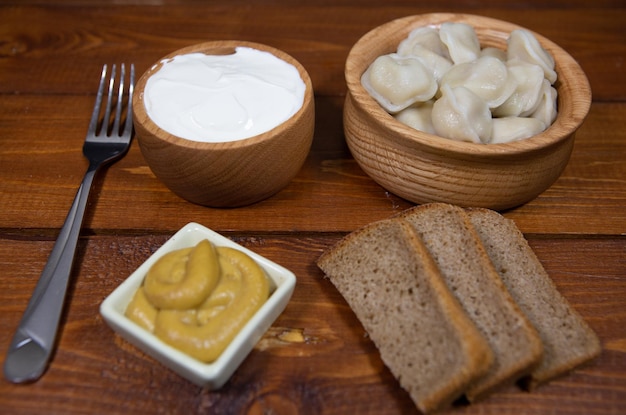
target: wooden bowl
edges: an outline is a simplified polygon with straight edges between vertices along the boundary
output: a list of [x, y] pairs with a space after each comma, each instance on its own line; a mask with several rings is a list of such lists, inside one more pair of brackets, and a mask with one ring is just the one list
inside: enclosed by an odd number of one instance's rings
[[[252, 204], [273, 195], [285, 187], [301, 168], [309, 152], [314, 132], [314, 108], [313, 89], [309, 75], [299, 62], [282, 51], [262, 44], [240, 41], [212, 41], [181, 49], [164, 57], [142, 75], [136, 85], [133, 103], [134, 126], [141, 151], [147, 163], [153, 172], [172, 192], [193, 203], [213, 207], [237, 207]], [[143, 92], [148, 78], [160, 68], [162, 61], [179, 55], [198, 52], [213, 55], [232, 54], [237, 46], [248, 47], [270, 53], [296, 67], [306, 86], [303, 105], [291, 118], [269, 131], [246, 139], [228, 142], [200, 142], [188, 140], [171, 134], [160, 128], [151, 120], [146, 111]]]
[[506, 41], [511, 31], [521, 27], [514, 24], [486, 17], [462, 14], [435, 13], [407, 17], [395, 20], [378, 27], [363, 36], [352, 48], [346, 61], [345, 74], [348, 90], [344, 108], [344, 130], [348, 146], [354, 157], [363, 170], [385, 189], [414, 203], [445, 202], [463, 206], [478, 206], [501, 210], [517, 206], [533, 199], [553, 184], [568, 163], [574, 142], [574, 135], [588, 113], [591, 102], [591, 89], [585, 74], [575, 60], [561, 48], [541, 35], [534, 34], [540, 43], [555, 59], [558, 79], [554, 86], [558, 93], [558, 115], [553, 124], [542, 133], [524, 140], [503, 144], [480, 144], [456, 141], [416, 130], [394, 119], [371, 97], [361, 84], [361, 76], [376, 57], [393, 52], [412, 29], [423, 26], [437, 27], [445, 22], [463, 22], [473, 26], [483, 47], [491, 46], [506, 49]]

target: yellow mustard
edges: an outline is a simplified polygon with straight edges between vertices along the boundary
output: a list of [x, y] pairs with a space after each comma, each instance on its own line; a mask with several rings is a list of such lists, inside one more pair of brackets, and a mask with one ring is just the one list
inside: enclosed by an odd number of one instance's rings
[[219, 356], [245, 324], [269, 297], [270, 285], [264, 271], [252, 258], [238, 250], [226, 247], [215, 247], [206, 239], [194, 247], [183, 249], [166, 254], [153, 265], [126, 310], [126, 316], [170, 345], [203, 362], [212, 362]]
[[151, 332], [153, 332], [158, 311], [149, 301], [146, 297], [144, 289], [141, 286], [136, 292], [133, 298], [127, 307], [125, 315], [130, 319], [140, 326]]

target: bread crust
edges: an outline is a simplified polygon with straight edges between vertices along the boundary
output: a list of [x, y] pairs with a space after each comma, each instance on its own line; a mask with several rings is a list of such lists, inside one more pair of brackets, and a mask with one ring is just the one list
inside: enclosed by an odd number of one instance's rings
[[494, 211], [481, 208], [466, 209], [471, 222], [475, 228], [487, 253], [508, 290], [540, 334], [545, 352], [541, 363], [523, 383], [528, 389], [532, 389], [583, 364], [596, 357], [601, 353], [601, 344], [597, 336], [584, 320], [561, 294], [515, 223]]
[[344, 297], [379, 350], [382, 359], [422, 412], [427, 413], [444, 408], [461, 396], [469, 385], [482, 376], [492, 364], [493, 356], [489, 346], [448, 289], [431, 258], [411, 226], [400, 220], [383, 220], [369, 225], [348, 235], [320, 257], [317, 264]]
[[484, 248], [465, 211], [461, 207], [440, 203], [431, 203], [407, 210], [400, 217], [413, 225], [424, 242], [449, 287], [489, 343], [494, 353], [495, 362], [488, 373], [468, 388], [465, 395], [470, 402], [476, 401], [490, 393], [495, 389], [514, 382], [530, 373], [540, 364], [543, 353], [543, 346], [538, 333], [509, 293], [492, 264]]

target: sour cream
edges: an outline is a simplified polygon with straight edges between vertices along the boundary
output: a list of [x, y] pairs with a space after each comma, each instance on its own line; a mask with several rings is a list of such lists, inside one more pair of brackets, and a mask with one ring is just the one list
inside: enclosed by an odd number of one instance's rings
[[172, 134], [189, 140], [205, 142], [224, 142], [245, 139], [268, 131], [286, 121], [302, 107], [306, 85], [294, 66], [270, 53], [247, 47], [236, 47], [235, 53], [227, 55], [209, 55], [198, 53], [179, 55], [161, 62], [162, 66], [147, 81], [143, 98], [148, 116], [162, 129]]

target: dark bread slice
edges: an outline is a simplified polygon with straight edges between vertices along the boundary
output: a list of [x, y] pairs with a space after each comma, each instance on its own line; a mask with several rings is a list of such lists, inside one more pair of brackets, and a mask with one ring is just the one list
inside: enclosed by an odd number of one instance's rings
[[399, 216], [408, 221], [415, 227], [449, 287], [491, 346], [495, 356], [495, 362], [487, 375], [470, 386], [465, 395], [470, 402], [480, 398], [502, 385], [513, 382], [531, 372], [541, 361], [543, 347], [538, 333], [517, 305], [507, 290], [488, 257], [464, 210], [456, 206], [440, 203], [432, 203], [411, 208]]
[[477, 208], [467, 209], [469, 217], [497, 271], [513, 297], [538, 331], [544, 344], [544, 357], [541, 364], [531, 373], [526, 386], [531, 389], [584, 363], [599, 355], [601, 351], [601, 344], [595, 333], [559, 292], [525, 238], [514, 222], [491, 210]]
[[373, 223], [350, 234], [324, 253], [316, 262], [346, 300], [378, 349], [384, 362], [421, 411], [425, 413], [444, 408], [461, 396], [468, 386], [487, 371], [493, 360], [492, 352], [484, 339], [447, 288], [435, 265], [409, 223], [396, 220], [386, 220]]

